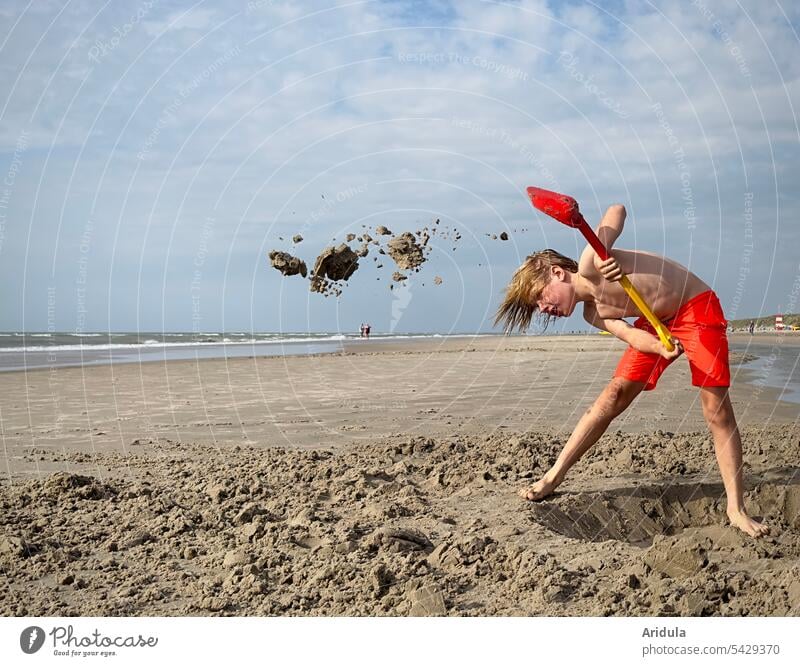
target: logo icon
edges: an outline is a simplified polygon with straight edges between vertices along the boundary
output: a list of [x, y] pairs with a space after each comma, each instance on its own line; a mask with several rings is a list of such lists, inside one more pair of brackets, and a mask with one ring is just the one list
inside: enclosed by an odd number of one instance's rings
[[20, 635], [20, 646], [23, 652], [27, 654], [34, 654], [43, 646], [45, 638], [45, 633], [43, 629], [37, 626], [30, 626], [23, 630]]

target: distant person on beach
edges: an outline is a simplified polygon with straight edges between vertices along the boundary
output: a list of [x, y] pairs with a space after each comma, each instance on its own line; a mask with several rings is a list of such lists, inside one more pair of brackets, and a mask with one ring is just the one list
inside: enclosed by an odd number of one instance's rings
[[[514, 274], [496, 315], [495, 324], [502, 323], [507, 333], [528, 328], [534, 315], [540, 317], [545, 329], [551, 318], [571, 316], [578, 302], [584, 303], [583, 315], [587, 322], [614, 335], [629, 344], [618, 365], [612, 379], [591, 407], [583, 414], [553, 466], [538, 482], [519, 491], [524, 500], [539, 501], [550, 495], [563, 481], [569, 470], [643, 390], [652, 390], [665, 369], [685, 351], [691, 371], [692, 384], [699, 387], [703, 413], [714, 440], [716, 457], [727, 496], [727, 515], [732, 525], [755, 537], [767, 534], [768, 528], [747, 515], [743, 499], [742, 444], [729, 394], [730, 376], [726, 330], [727, 323], [717, 296], [709, 286], [683, 266], [665, 257], [644, 251], [617, 250], [603, 262], [588, 245], [577, 262], [550, 249], [531, 254]], [[625, 319], [640, 314], [618, 282], [626, 274], [656, 315], [665, 323], [673, 336], [675, 347], [671, 353], [664, 347], [645, 318], [640, 316], [631, 326]], [[622, 205], [612, 205], [606, 212], [597, 230], [598, 237], [609, 251], [623, 230], [626, 212]]]
[[371, 326], [368, 322], [365, 326], [365, 336], [368, 340], [369, 339], [371, 330]]
[[748, 329], [750, 334], [753, 335], [755, 326], [755, 323], [752, 319], [749, 324]]
[[361, 338], [365, 337], [365, 323], [362, 322], [360, 326], [360, 336]]

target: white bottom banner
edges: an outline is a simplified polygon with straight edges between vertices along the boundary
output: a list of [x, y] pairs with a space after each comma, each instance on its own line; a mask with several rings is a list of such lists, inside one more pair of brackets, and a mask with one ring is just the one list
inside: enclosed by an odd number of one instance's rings
[[480, 664], [528, 662], [572, 664], [577, 660], [591, 660], [591, 664], [631, 664], [681, 662], [732, 664], [800, 664], [800, 618], [404, 618], [0, 618], [0, 656], [3, 664], [90, 663], [136, 664], [176, 664], [190, 659], [205, 663], [218, 660], [286, 664], [302, 663], [403, 665], [437, 663]]

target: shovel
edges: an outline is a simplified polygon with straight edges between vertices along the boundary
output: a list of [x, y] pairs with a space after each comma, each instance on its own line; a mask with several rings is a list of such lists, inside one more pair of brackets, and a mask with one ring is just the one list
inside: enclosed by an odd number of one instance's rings
[[[580, 213], [577, 201], [570, 196], [534, 187], [527, 187], [527, 193], [534, 207], [565, 225], [578, 229], [602, 261], [608, 259], [609, 255], [605, 247]], [[661, 342], [668, 351], [673, 351], [674, 345], [671, 334], [664, 324], [659, 320], [642, 298], [627, 276], [623, 275], [619, 282], [623, 288], [642, 314], [655, 329]]]

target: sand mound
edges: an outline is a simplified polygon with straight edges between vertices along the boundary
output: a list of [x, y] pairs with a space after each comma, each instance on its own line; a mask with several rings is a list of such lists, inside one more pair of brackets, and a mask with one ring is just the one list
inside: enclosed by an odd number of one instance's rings
[[49, 495], [52, 499], [63, 495], [92, 500], [105, 499], [116, 494], [116, 490], [112, 487], [98, 481], [92, 477], [62, 472], [57, 472], [48, 478], [45, 483], [43, 489], [44, 494]]
[[[124, 471], [124, 477], [106, 481], [88, 474], [60, 474], [0, 489], [0, 561], [9, 584], [0, 588], [0, 612], [6, 615], [656, 615], [797, 615], [800, 611], [800, 486], [795, 465], [797, 429], [759, 429], [761, 440], [748, 435], [750, 460], [761, 446], [769, 446], [769, 468], [749, 472], [747, 504], [772, 526], [774, 536], [756, 542], [725, 526], [724, 497], [718, 482], [666, 471], [674, 463], [666, 451], [660, 455], [649, 476], [608, 476], [582, 461], [574, 476], [547, 501], [536, 505], [518, 500], [516, 489], [540, 474], [555, 458], [564, 441], [547, 432], [434, 438], [397, 436], [384, 441], [356, 444], [342, 451], [230, 447], [226, 449], [160, 440], [159, 447], [137, 446], [133, 455], [105, 454], [93, 464]], [[638, 440], [611, 437], [605, 447], [630, 446], [632, 456], [639, 459], [662, 437], [651, 434]], [[706, 433], [685, 436], [685, 452], [702, 449]]]

